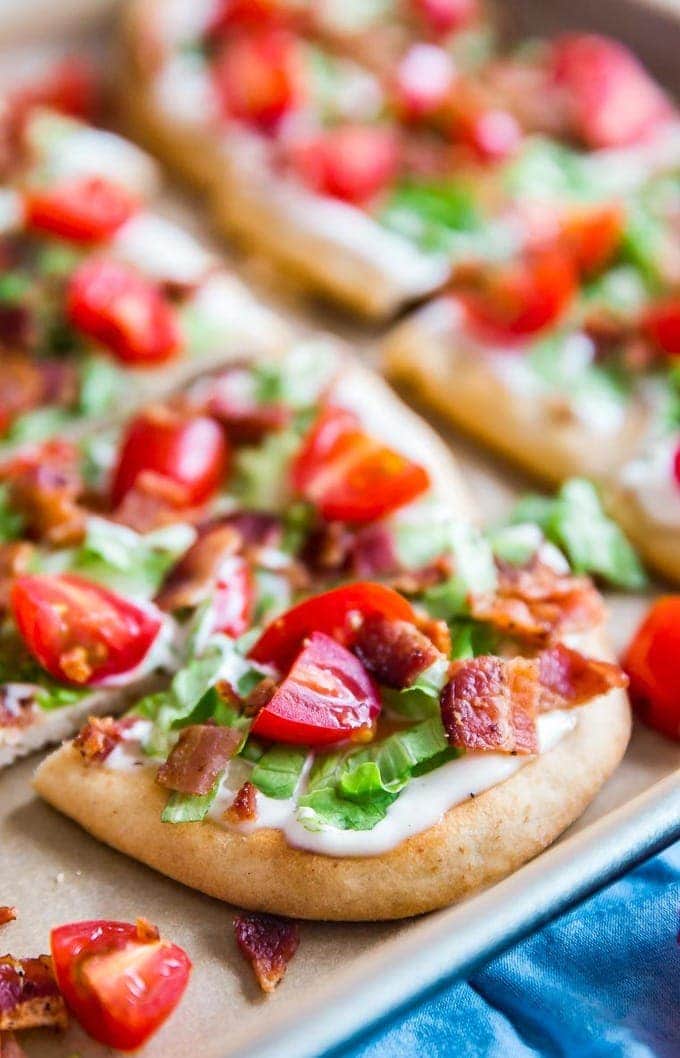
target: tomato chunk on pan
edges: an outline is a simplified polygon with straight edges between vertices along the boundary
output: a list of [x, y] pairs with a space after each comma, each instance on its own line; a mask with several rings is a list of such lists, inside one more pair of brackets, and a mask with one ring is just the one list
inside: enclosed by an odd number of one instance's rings
[[165, 298], [158, 287], [134, 269], [118, 261], [93, 259], [83, 263], [71, 277], [67, 292], [66, 310], [69, 321], [76, 330], [104, 346], [119, 361], [139, 366], [153, 366], [166, 361], [178, 353], [181, 343], [181, 335], [174, 308]]
[[412, 501], [429, 488], [429, 476], [424, 468], [363, 432], [355, 415], [345, 409], [329, 407], [322, 411], [297, 456], [292, 469], [292, 482], [297, 493], [314, 505], [325, 519], [358, 523], [372, 521], [388, 514]]
[[277, 618], [267, 627], [250, 651], [250, 656], [258, 662], [274, 665], [281, 673], [286, 671], [298, 652], [304, 640], [318, 630], [350, 647], [355, 637], [355, 618], [377, 613], [394, 620], [415, 621], [415, 614], [410, 604], [405, 598], [389, 587], [371, 582], [357, 582], [330, 591], [304, 601]]
[[680, 655], [680, 596], [670, 596], [658, 599], [652, 606], [626, 651], [622, 664], [630, 679], [630, 696], [644, 722], [669, 737], [680, 740], [680, 673], [677, 660]]
[[192, 964], [182, 948], [159, 937], [154, 927], [141, 923], [137, 925], [112, 921], [85, 921], [58, 927], [51, 932], [51, 950], [57, 982], [67, 1004], [84, 1029], [95, 1039], [109, 1047], [124, 1051], [136, 1050], [149, 1039], [176, 1007], [187, 985]]
[[643, 331], [648, 339], [660, 350], [667, 355], [680, 357], [680, 297], [662, 300], [651, 306], [648, 310], [643, 321]]
[[159, 404], [146, 410], [133, 420], [123, 438], [112, 480], [111, 496], [113, 505], [118, 505], [142, 473], [150, 471], [171, 480], [184, 490], [186, 508], [203, 503], [214, 494], [226, 474], [229, 454], [227, 443], [219, 424], [208, 416], [184, 414]]
[[50, 188], [32, 190], [26, 195], [25, 202], [26, 222], [29, 228], [50, 234], [79, 243], [96, 243], [111, 237], [137, 210], [137, 201], [126, 189], [104, 178], [93, 176], [78, 179]]
[[151, 610], [143, 609], [110, 591], [81, 577], [71, 574], [21, 576], [14, 581], [10, 598], [12, 614], [18, 629], [30, 652], [48, 673], [57, 678], [77, 685], [90, 686], [130, 671], [138, 665], [148, 653], [161, 628], [161, 618]]
[[253, 721], [252, 731], [255, 735], [280, 742], [308, 745], [324, 745], [344, 740], [360, 732], [369, 732], [380, 711], [380, 700], [376, 686], [361, 662], [342, 645], [322, 632], [314, 632], [294, 661], [289, 673]]

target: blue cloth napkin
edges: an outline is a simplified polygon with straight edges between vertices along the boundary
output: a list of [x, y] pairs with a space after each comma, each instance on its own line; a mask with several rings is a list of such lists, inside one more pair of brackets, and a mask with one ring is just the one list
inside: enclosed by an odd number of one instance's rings
[[343, 1058], [680, 1058], [680, 948], [678, 941], [680, 905], [680, 842], [487, 965], [468, 982], [450, 986], [342, 1053]]

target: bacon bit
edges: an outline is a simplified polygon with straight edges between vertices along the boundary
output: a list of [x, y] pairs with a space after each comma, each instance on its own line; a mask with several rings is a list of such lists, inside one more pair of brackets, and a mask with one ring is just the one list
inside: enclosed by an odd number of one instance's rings
[[160, 608], [169, 612], [195, 606], [204, 599], [215, 584], [221, 567], [225, 559], [238, 553], [242, 544], [242, 539], [238, 531], [231, 526], [217, 524], [199, 530], [199, 535], [195, 542], [169, 571], [155, 601]]
[[508, 660], [493, 656], [481, 656], [465, 661], [452, 663], [452, 677], [442, 692], [441, 703], [442, 720], [450, 743], [454, 746], [475, 751], [493, 751], [513, 754], [531, 754], [539, 751], [535, 720], [540, 692], [537, 661], [521, 658]]
[[519, 567], [499, 562], [499, 581], [496, 594], [486, 597], [470, 597], [471, 614], [475, 619], [488, 623], [505, 634], [536, 643], [545, 643], [568, 631], [579, 631], [599, 625], [604, 619], [604, 611], [601, 597], [588, 578], [559, 573], [550, 566], [535, 558], [529, 564]]
[[252, 967], [258, 982], [263, 991], [268, 993], [273, 992], [285, 974], [288, 965], [297, 951], [300, 939], [298, 922], [287, 919], [262, 913], [249, 913], [236, 916], [234, 923], [235, 937], [241, 951]]
[[169, 789], [187, 794], [204, 795], [210, 791], [229, 760], [233, 757], [242, 741], [242, 733], [235, 729], [208, 724], [188, 726], [181, 730], [179, 739], [167, 759], [159, 768], [156, 779], [159, 784]]
[[16, 959], [10, 955], [0, 956], [0, 1031], [48, 1027], [66, 1028], [68, 1020], [65, 1004], [57, 985], [50, 956], [43, 955], [36, 958]]
[[[37, 407], [42, 402], [42, 378], [36, 362], [25, 356], [4, 353], [2, 362], [3, 384], [0, 399], [0, 433], [4, 432], [19, 415]], [[22, 343], [16, 339], [24, 329], [30, 317], [23, 306], [7, 306], [0, 313], [0, 346], [16, 346]]]
[[142, 916], [136, 919], [135, 925], [138, 940], [143, 943], [152, 943], [160, 939], [160, 933], [158, 927]]
[[251, 369], [244, 365], [233, 365], [202, 384], [197, 393], [199, 409], [221, 422], [232, 444], [258, 444], [267, 433], [281, 431], [292, 419], [292, 409], [281, 401], [260, 402], [257, 395], [255, 378]]
[[267, 705], [277, 688], [277, 684], [275, 680], [270, 677], [265, 677], [256, 685], [247, 697], [245, 701], [244, 714], [247, 716], [254, 716], [263, 708]]
[[548, 711], [552, 709], [577, 706], [606, 693], [614, 688], [626, 688], [629, 679], [619, 666], [610, 662], [592, 659], [560, 643], [538, 654], [541, 693], [538, 704], [539, 711]]
[[353, 650], [369, 672], [381, 683], [393, 688], [400, 689], [410, 686], [419, 675], [433, 664], [441, 655], [429, 638], [408, 621], [391, 620], [376, 612], [365, 617], [358, 631]]
[[281, 520], [278, 516], [263, 512], [249, 511], [237, 511], [206, 523], [206, 528], [216, 525], [225, 526], [230, 526], [239, 533], [245, 547], [253, 546], [264, 547], [279, 547], [283, 536], [283, 530]]
[[13, 578], [27, 572], [35, 549], [33, 545], [25, 541], [14, 541], [0, 545], [0, 615], [9, 609], [9, 597]]
[[135, 722], [135, 717], [128, 717], [118, 720], [111, 717], [101, 717], [91, 716], [74, 739], [73, 746], [80, 754], [86, 764], [100, 763], [106, 759], [118, 743], [122, 741], [124, 730]]
[[257, 819], [257, 791], [255, 786], [249, 782], [245, 782], [237, 792], [231, 805], [224, 814], [225, 820], [231, 823], [236, 824], [243, 822], [253, 821]]
[[77, 502], [83, 491], [83, 481], [76, 466], [60, 466], [47, 462], [26, 466], [12, 475], [9, 481], [9, 498], [11, 506], [24, 520], [26, 531], [31, 537], [55, 546], [72, 546], [82, 541], [85, 531], [85, 512]]
[[186, 508], [186, 493], [183, 486], [167, 477], [152, 471], [144, 471], [138, 475], [132, 488], [127, 491], [123, 499], [112, 515], [115, 520], [141, 533], [146, 533], [178, 521], [195, 522], [200, 518], [203, 508]]
[[0, 1032], [0, 1058], [27, 1058], [26, 1053], [18, 1042], [14, 1034], [10, 1032]]
[[225, 679], [221, 679], [215, 684], [215, 689], [222, 701], [231, 706], [237, 711], [241, 712], [245, 704], [245, 698], [241, 696], [229, 681]]
[[343, 522], [332, 521], [314, 528], [305, 543], [302, 559], [312, 570], [324, 574], [338, 573], [346, 568], [353, 541], [353, 534]]
[[442, 619], [436, 619], [418, 614], [416, 618], [416, 626], [433, 644], [438, 651], [448, 657], [450, 655], [452, 647], [451, 632], [446, 622]]
[[357, 530], [351, 550], [350, 555], [351, 572], [362, 579], [393, 575], [399, 571], [400, 564], [393, 532], [385, 525], [378, 523]]
[[82, 646], [76, 646], [69, 651], [65, 652], [60, 655], [60, 666], [67, 678], [71, 681], [77, 684], [85, 684], [89, 679], [93, 670], [89, 660], [87, 650]]
[[312, 531], [306, 542], [302, 558], [312, 570], [328, 574], [344, 572], [363, 578], [396, 575], [400, 569], [400, 565], [393, 534], [389, 528], [379, 523], [354, 530], [342, 522], [332, 521], [319, 526]]
[[6, 924], [17, 919], [17, 911], [15, 907], [9, 906], [0, 906], [0, 926]]
[[407, 595], [414, 595], [419, 594], [428, 588], [435, 586], [449, 579], [454, 574], [454, 563], [451, 556], [445, 555], [439, 557], [429, 565], [418, 571], [406, 571], [389, 581], [390, 586], [400, 593]]

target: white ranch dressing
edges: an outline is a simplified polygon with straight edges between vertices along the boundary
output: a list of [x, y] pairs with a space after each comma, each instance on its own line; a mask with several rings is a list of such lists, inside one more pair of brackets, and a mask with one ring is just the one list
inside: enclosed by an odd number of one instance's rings
[[112, 253], [156, 281], [172, 283], [182, 286], [192, 286], [198, 284], [210, 269], [216, 266], [216, 258], [188, 233], [163, 217], [147, 212], [140, 212], [129, 219], [117, 232], [109, 244]]
[[156, 165], [146, 153], [118, 135], [101, 129], [82, 126], [74, 122], [72, 128], [57, 136], [45, 147], [45, 163], [49, 172], [50, 180], [54, 182], [92, 176], [99, 176], [110, 180], [145, 198], [155, 194], [158, 182], [158, 171]]
[[651, 444], [646, 452], [625, 465], [620, 472], [620, 480], [624, 488], [631, 491], [648, 518], [652, 522], [670, 529], [680, 529], [680, 486], [675, 477], [674, 466], [675, 454], [680, 444], [680, 436], [675, 434]]
[[234, 276], [222, 271], [217, 271], [208, 275], [190, 299], [185, 302], [186, 309], [192, 311], [200, 321], [206, 345], [226, 353], [237, 349], [246, 341], [249, 349], [272, 349], [280, 346], [287, 335], [287, 326], [270, 309], [259, 303], [247, 288]]
[[147, 653], [137, 666], [121, 674], [109, 676], [96, 685], [99, 687], [119, 687], [135, 683], [157, 670], [172, 672], [176, 669], [182, 636], [182, 631], [175, 620], [168, 614], [163, 614], [154, 604], [137, 602], [138, 606], [161, 618], [161, 624], [157, 634]]

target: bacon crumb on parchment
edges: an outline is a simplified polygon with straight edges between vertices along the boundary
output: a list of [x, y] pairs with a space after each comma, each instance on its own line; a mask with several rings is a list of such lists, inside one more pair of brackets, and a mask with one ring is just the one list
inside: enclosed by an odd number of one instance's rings
[[66, 1007], [57, 985], [50, 956], [44, 955], [35, 958], [17, 959], [10, 955], [0, 956], [0, 1031], [8, 1031], [44, 1027], [66, 1028], [68, 1020]]
[[79, 753], [86, 764], [103, 762], [121, 740], [125, 729], [135, 722], [133, 717], [119, 719], [91, 716], [73, 740], [73, 746]]
[[143, 917], [136, 918], [135, 926], [138, 940], [143, 943], [152, 943], [160, 939], [160, 933], [158, 927], [152, 923], [147, 919]]
[[26, 1053], [20, 1045], [13, 1032], [8, 1032], [0, 1031], [0, 1058], [27, 1058]]
[[17, 911], [15, 907], [11, 906], [0, 906], [0, 926], [15, 920], [17, 917]]
[[250, 962], [259, 985], [265, 993], [272, 992], [282, 979], [290, 962], [295, 954], [299, 945], [299, 924], [293, 920], [263, 913], [252, 912], [236, 916], [234, 923], [236, 941], [245, 958]]

